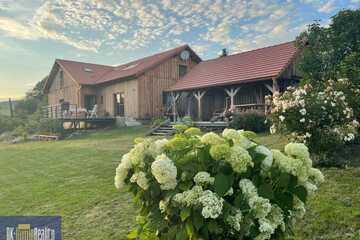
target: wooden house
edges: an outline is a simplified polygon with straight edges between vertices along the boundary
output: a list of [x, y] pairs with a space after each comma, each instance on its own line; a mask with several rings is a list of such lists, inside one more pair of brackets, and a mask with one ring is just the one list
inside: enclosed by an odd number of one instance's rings
[[59, 105], [66, 103], [88, 111], [97, 106], [98, 116], [123, 117], [138, 119], [148, 119], [166, 114], [174, 118], [189, 115], [200, 121], [213, 119], [214, 115], [221, 113], [228, 110], [240, 112], [256, 111], [264, 114], [265, 106], [265, 96], [278, 91], [283, 91], [286, 87], [297, 83], [300, 77], [296, 67], [296, 62], [300, 51], [295, 46], [294, 41], [227, 56], [226, 54], [218, 58], [204, 61], [187, 45], [173, 49], [118, 66], [109, 66], [56, 59], [45, 87], [48, 98], [49, 106]]
[[298, 83], [300, 75], [297, 69], [296, 64], [300, 52], [293, 41], [285, 43], [249, 51], [227, 56], [226, 54], [218, 58], [200, 62], [187, 74], [168, 89], [169, 97], [172, 103], [174, 115], [180, 116], [189, 115], [200, 121], [205, 120], [213, 120], [215, 116], [229, 110], [240, 113], [252, 111], [265, 114], [265, 96], [277, 92], [283, 91], [289, 86]]
[[[172, 86], [183, 76], [202, 60], [187, 44], [180, 47], [134, 61], [118, 66], [110, 66], [57, 59], [53, 66], [48, 79], [45, 85], [45, 92], [48, 97], [49, 108], [55, 109], [55, 106], [66, 106], [76, 108], [76, 112], [89, 112], [97, 105], [97, 116], [125, 117], [137, 119], [148, 119], [154, 117], [163, 115], [165, 111], [163, 101], [163, 92]], [[55, 115], [63, 117], [63, 110]], [[64, 109], [60, 107], [58, 109]]]

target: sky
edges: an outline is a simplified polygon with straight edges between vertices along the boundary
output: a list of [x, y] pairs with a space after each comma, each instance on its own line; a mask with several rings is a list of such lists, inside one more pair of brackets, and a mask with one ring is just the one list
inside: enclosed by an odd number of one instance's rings
[[204, 59], [215, 58], [222, 48], [227, 48], [231, 54], [292, 40], [310, 24], [315, 20], [320, 20], [322, 25], [327, 25], [331, 16], [341, 9], [360, 8], [360, 0], [200, 0], [40, 0], [0, 0], [0, 101], [9, 98], [20, 98], [49, 72], [56, 58], [112, 65], [117, 65], [187, 43]]

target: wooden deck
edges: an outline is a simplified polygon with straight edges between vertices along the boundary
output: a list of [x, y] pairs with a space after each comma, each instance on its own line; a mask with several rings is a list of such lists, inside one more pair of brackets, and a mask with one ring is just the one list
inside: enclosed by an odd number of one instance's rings
[[56, 120], [61, 121], [65, 130], [77, 130], [84, 129], [99, 128], [109, 126], [115, 124], [115, 118], [108, 116], [96, 116], [98, 115], [93, 116], [87, 111], [83, 109], [79, 108], [74, 104], [70, 104], [65, 107], [59, 103], [58, 105], [51, 105], [43, 107], [43, 117], [47, 119], [52, 119]]

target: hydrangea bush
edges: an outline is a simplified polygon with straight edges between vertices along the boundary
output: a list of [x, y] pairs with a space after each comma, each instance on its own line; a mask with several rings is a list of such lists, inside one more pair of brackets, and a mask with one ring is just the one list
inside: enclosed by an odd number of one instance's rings
[[203, 135], [199, 129], [191, 127], [187, 129], [181, 127], [176, 135], [169, 139], [137, 139], [135, 145], [129, 153], [125, 154], [116, 170], [115, 185], [118, 189], [126, 189], [132, 193], [135, 201], [140, 207], [139, 214], [136, 219], [138, 226], [128, 234], [128, 239], [156, 239], [163, 240], [207, 239], [225, 240], [238, 239], [249, 240], [281, 239], [292, 233], [292, 228], [296, 221], [304, 216], [305, 210], [305, 204], [309, 195], [314, 194], [319, 184], [325, 180], [322, 173], [313, 167], [307, 147], [300, 143], [291, 143], [286, 146], [284, 152], [270, 149], [253, 141], [254, 133], [245, 131], [230, 129], [225, 129], [221, 135], [211, 132]]
[[359, 91], [354, 89], [352, 93], [344, 93], [345, 89], [352, 91], [348, 87], [348, 81], [344, 79], [339, 81], [327, 81], [325, 85], [320, 90], [309, 85], [298, 87], [289, 87], [282, 95], [276, 94], [267, 100], [271, 105], [271, 114], [268, 115], [269, 119], [272, 124], [270, 128], [270, 133], [284, 132], [290, 135], [297, 142], [305, 143], [313, 153], [322, 154], [327, 157], [342, 148], [346, 144], [352, 142], [358, 134], [359, 123], [354, 115], [354, 111], [348, 100], [352, 97], [359, 95]]

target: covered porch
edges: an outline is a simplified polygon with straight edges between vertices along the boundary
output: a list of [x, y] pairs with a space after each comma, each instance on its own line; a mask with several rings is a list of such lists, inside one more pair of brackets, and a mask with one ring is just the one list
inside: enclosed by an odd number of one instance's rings
[[222, 121], [226, 121], [229, 115], [234, 114], [254, 113], [261, 114], [265, 114], [267, 111], [267, 107], [265, 103], [265, 96], [279, 91], [279, 85], [277, 79], [268, 79], [270, 80], [265, 80], [238, 84], [208, 87], [193, 89], [168, 91], [166, 95], [166, 106], [167, 112], [164, 114], [169, 117], [172, 121], [176, 121], [185, 116], [191, 116], [192, 119], [198, 122], [209, 121], [209, 122]]

